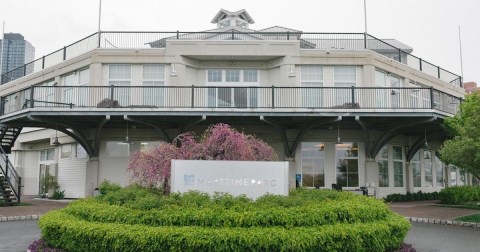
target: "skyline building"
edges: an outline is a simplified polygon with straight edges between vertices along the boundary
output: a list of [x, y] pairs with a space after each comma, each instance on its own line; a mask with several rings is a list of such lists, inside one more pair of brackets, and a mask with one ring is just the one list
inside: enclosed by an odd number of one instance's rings
[[[2, 59], [1, 69], [1, 73], [5, 73], [21, 67], [30, 62], [34, 61], [35, 57], [35, 47], [29, 42], [25, 40], [24, 36], [19, 33], [5, 33], [3, 42], [0, 38], [0, 47], [4, 50], [0, 49], [0, 56]], [[25, 67], [25, 71], [16, 71], [9, 76], [10, 78], [15, 79], [19, 78], [33, 72], [33, 65]]]

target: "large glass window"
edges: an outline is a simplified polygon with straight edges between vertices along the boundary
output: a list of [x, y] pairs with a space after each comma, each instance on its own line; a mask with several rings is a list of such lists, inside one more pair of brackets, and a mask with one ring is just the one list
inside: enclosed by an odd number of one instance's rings
[[412, 157], [411, 161], [411, 165], [413, 173], [413, 186], [416, 187], [421, 187], [421, 170], [420, 157], [420, 153], [418, 152]]
[[378, 155], [378, 159], [379, 175], [379, 187], [389, 187], [389, 175], [388, 156], [388, 146], [384, 146], [380, 151]]
[[306, 142], [301, 144], [301, 159], [302, 181], [302, 186], [319, 188], [320, 187], [325, 187], [324, 172], [325, 147], [324, 143], [316, 142]]
[[208, 107], [256, 107], [258, 98], [257, 93], [257, 88], [253, 87], [240, 87], [243, 86], [258, 85], [258, 69], [207, 69], [207, 84], [211, 84], [218, 87], [207, 88], [208, 96]]
[[40, 161], [49, 161], [54, 160], [54, 148], [50, 148], [52, 149], [41, 150], [40, 153]]
[[403, 187], [404, 185], [404, 169], [403, 152], [403, 148], [398, 146], [393, 146], [392, 150], [393, 154], [393, 160], [394, 180], [394, 186], [397, 187]]
[[162, 64], [150, 64], [146, 65], [143, 65], [143, 83], [142, 81], [143, 89], [143, 105], [160, 106], [164, 106], [164, 95], [165, 91], [163, 87], [165, 83], [165, 66]]
[[61, 145], [61, 156], [60, 154], [61, 158], [62, 159], [70, 159], [72, 156], [72, 145], [70, 144], [63, 144], [65, 145]]
[[435, 156], [436, 177], [436, 186], [439, 187], [443, 187], [444, 185], [444, 170], [445, 166], [444, 165], [436, 155]]
[[127, 143], [112, 141], [108, 141], [106, 144], [106, 156], [109, 157], [128, 157], [130, 152], [130, 144], [125, 144]]
[[323, 85], [323, 67], [320, 65], [303, 65], [301, 68], [301, 75], [302, 97], [302, 102], [303, 107], [323, 107], [323, 91], [321, 88]]
[[[117, 100], [121, 106], [126, 106], [130, 105], [130, 89], [127, 87], [131, 85], [131, 65], [127, 64], [109, 64], [109, 85], [116, 86], [114, 96], [114, 100]], [[121, 88], [125, 86], [127, 88]]]
[[432, 164], [432, 160], [431, 153], [429, 150], [425, 150], [423, 151], [424, 163], [425, 182], [425, 186], [428, 187], [432, 187], [433, 185]]
[[358, 160], [358, 143], [344, 143], [342, 144], [336, 144], [336, 160], [337, 182], [338, 185], [344, 187], [359, 187]]
[[335, 105], [342, 105], [347, 104], [352, 102], [352, 96], [350, 87], [356, 86], [356, 66], [334, 66], [334, 75], [335, 97]]
[[70, 103], [74, 106], [78, 107], [89, 106], [89, 102], [88, 87], [90, 79], [89, 69], [84, 69], [76, 71], [63, 76], [63, 85], [66, 86], [63, 90], [64, 94], [63, 103]]
[[76, 146], [76, 158], [80, 159], [87, 158], [88, 155], [85, 149], [81, 145], [77, 143], [75, 146]]
[[[57, 89], [55, 87], [57, 83], [56, 83], [54, 79], [45, 82], [39, 85], [38, 84], [38, 88], [35, 88], [34, 97], [35, 95], [35, 106], [42, 107], [46, 107], [55, 106], [55, 93]], [[57, 101], [60, 102], [60, 100]]]

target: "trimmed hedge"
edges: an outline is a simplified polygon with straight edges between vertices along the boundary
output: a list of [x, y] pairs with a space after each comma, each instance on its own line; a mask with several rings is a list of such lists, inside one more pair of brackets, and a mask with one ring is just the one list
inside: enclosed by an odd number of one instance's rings
[[399, 202], [414, 201], [431, 200], [435, 200], [439, 199], [439, 193], [437, 192], [425, 193], [421, 191], [417, 192], [413, 192], [415, 193], [408, 192], [405, 194], [391, 194], [386, 196], [385, 199], [386, 202]]
[[42, 233], [42, 238], [51, 246], [72, 251], [387, 251], [392, 250], [400, 246], [410, 227], [410, 223], [402, 217], [390, 211], [386, 205], [379, 200], [349, 193], [326, 190], [297, 190], [286, 196], [267, 195], [254, 201], [244, 197], [236, 197], [226, 194], [217, 194], [211, 197], [206, 194], [198, 192], [191, 192], [183, 194], [172, 194], [167, 197], [140, 187], [129, 187], [121, 190], [114, 190], [100, 197], [76, 201], [63, 209], [50, 212], [43, 216], [39, 223]]
[[319, 227], [307, 227], [289, 228], [275, 227], [227, 228], [193, 227], [189, 226], [181, 227], [152, 227], [141, 225], [109, 224], [85, 221], [61, 211], [55, 211], [45, 214], [38, 223], [42, 230], [42, 236], [50, 245], [72, 251], [384, 251], [398, 248], [402, 242], [410, 225], [404, 218], [397, 215], [391, 215], [385, 219], [370, 223], [338, 224]]
[[439, 194], [439, 198], [443, 203], [452, 204], [457, 204], [466, 203], [474, 201], [480, 201], [480, 187], [478, 186], [453, 186], [441, 190]]
[[158, 210], [139, 210], [118, 206], [114, 206], [89, 200], [73, 202], [64, 211], [69, 214], [87, 221], [110, 223], [137, 224], [152, 226], [193, 226], [216, 227], [235, 227], [274, 226], [289, 227], [329, 225], [339, 223], [350, 223], [369, 222], [386, 218], [391, 212], [383, 203], [378, 200], [371, 198], [356, 197], [346, 201], [328, 201], [291, 207], [250, 207], [250, 209], [220, 208], [215, 206], [198, 208], [194, 207], [175, 207]]

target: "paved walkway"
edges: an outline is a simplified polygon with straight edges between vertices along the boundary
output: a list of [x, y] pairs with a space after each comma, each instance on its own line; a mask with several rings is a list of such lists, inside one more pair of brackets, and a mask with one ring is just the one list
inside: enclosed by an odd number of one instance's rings
[[15, 217], [13, 216], [21, 217], [30, 216], [29, 220], [33, 216], [38, 216], [42, 215], [51, 210], [62, 208], [69, 204], [70, 201], [66, 200], [60, 200], [36, 199], [30, 196], [26, 196], [21, 199], [22, 203], [32, 204], [31, 205], [25, 206], [16, 206], [0, 207], [0, 219], [3, 217]]

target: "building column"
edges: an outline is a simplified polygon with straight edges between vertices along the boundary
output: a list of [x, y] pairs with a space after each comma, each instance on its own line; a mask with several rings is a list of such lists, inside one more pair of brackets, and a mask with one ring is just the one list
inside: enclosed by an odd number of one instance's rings
[[406, 185], [405, 183], [406, 191], [409, 192], [414, 192], [413, 181], [413, 175], [412, 168], [410, 162], [406, 162], [405, 164], [406, 168], [405, 174], [406, 180]]
[[365, 160], [365, 168], [366, 182], [365, 186], [368, 187], [375, 187], [375, 194], [377, 197], [378, 193], [378, 179], [379, 181], [378, 174], [378, 163], [373, 159], [370, 158]]
[[289, 170], [288, 175], [289, 186], [289, 190], [295, 189], [296, 187], [296, 165], [295, 158], [290, 157], [286, 157], [285, 159], [288, 163]]
[[99, 180], [99, 162], [98, 157], [91, 157], [86, 163], [86, 175], [85, 173], [86, 178], [85, 191], [85, 196], [89, 196], [93, 195], [95, 187], [96, 188], [98, 188], [99, 183], [98, 178]]

